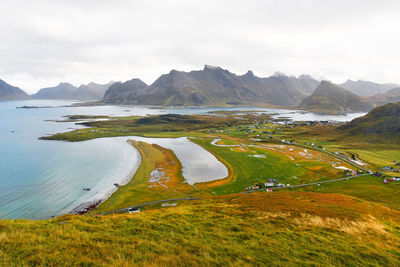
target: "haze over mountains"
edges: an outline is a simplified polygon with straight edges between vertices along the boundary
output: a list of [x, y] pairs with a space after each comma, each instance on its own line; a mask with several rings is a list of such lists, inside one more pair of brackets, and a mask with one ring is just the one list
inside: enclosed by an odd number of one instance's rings
[[93, 82], [86, 85], [80, 85], [78, 88], [69, 83], [64, 82], [57, 85], [58, 86], [40, 89], [37, 93], [32, 95], [33, 98], [42, 99], [52, 99], [75, 100], [89, 101], [94, 100], [101, 100], [105, 93], [108, 88], [113, 82], [108, 83], [103, 85], [94, 83]]
[[[354, 112], [367, 111], [376, 106], [400, 100], [400, 86], [388, 83], [382, 84], [365, 81], [353, 81], [349, 80], [342, 84], [338, 85], [325, 81], [320, 82], [308, 75], [302, 75], [297, 77], [284, 75], [280, 73], [265, 78], [257, 77], [251, 70], [240, 76], [220, 67], [205, 65], [204, 69], [187, 72], [174, 70], [162, 75], [155, 81], [149, 85], [137, 78], [124, 82], [112, 82], [104, 84], [91, 83], [77, 87], [65, 82], [53, 87], [43, 88], [31, 96], [36, 99], [47, 99], [95, 101], [99, 104], [128, 104], [174, 106], [227, 105], [255, 105], [293, 107], [317, 112], [334, 113]], [[0, 100], [8, 100], [29, 99], [30, 97], [20, 89], [1, 81], [0, 86]]]
[[387, 83], [381, 84], [368, 81], [359, 80], [357, 81], [347, 80], [345, 83], [339, 84], [339, 86], [351, 92], [360, 96], [372, 96], [378, 94], [386, 93], [387, 91], [396, 87], [400, 87], [400, 85], [399, 85], [392, 83]]

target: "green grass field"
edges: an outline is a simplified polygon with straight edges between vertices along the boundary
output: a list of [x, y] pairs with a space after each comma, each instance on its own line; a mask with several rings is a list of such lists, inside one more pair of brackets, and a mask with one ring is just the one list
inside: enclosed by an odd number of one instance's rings
[[[212, 139], [192, 139], [190, 140], [200, 145], [218, 157], [224, 164], [229, 166], [232, 170], [233, 174], [232, 180], [228, 183], [211, 189], [216, 195], [242, 192], [244, 188], [257, 183], [265, 183], [269, 179], [275, 179], [284, 184], [298, 184], [332, 179], [342, 175], [341, 172], [334, 169], [328, 163], [315, 160], [303, 160], [295, 161], [286, 156], [275, 151], [266, 150], [256, 147], [251, 147], [247, 152], [240, 152], [230, 147], [219, 147], [211, 144]], [[254, 157], [254, 155], [263, 156], [263, 158]]]
[[349, 195], [360, 198], [365, 200], [374, 202], [382, 204], [390, 208], [400, 210], [400, 182], [393, 182], [386, 184], [383, 183], [383, 178], [379, 178], [374, 176], [364, 176], [354, 179], [337, 182], [321, 184], [320, 186], [310, 186], [302, 188], [294, 189], [290, 189], [295, 191], [310, 192], [308, 191], [323, 193], [337, 193]]

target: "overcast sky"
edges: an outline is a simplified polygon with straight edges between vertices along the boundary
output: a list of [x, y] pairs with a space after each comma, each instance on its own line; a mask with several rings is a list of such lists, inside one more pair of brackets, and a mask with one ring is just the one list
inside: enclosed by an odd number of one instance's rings
[[0, 78], [31, 93], [43, 87], [55, 85], [64, 80], [75, 85], [91, 82], [106, 83], [112, 80], [122, 81], [137, 77], [151, 84], [156, 78], [172, 69], [188, 71], [195, 69], [202, 69], [204, 64], [217, 65], [238, 74], [251, 70], [258, 76], [267, 77], [278, 71], [289, 75], [310, 74], [319, 79], [328, 79], [338, 83], [344, 82], [347, 78], [400, 83], [400, 0], [279, 0], [273, 1], [193, 0], [144, 0], [140, 1], [130, 0], [0, 0]]

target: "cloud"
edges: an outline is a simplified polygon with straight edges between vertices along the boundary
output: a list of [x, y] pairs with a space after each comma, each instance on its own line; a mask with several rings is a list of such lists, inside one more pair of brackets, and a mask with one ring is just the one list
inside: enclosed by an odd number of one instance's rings
[[400, 55], [397, 50], [400, 42], [397, 27], [400, 23], [400, 1], [396, 1], [352, 0], [252, 1], [171, 0], [167, 1], [89, 0], [84, 1], [70, 0], [37, 0], [33, 1], [13, 0], [3, 0], [0, 12], [0, 77], [10, 83], [21, 87], [31, 93], [43, 87], [54, 85], [62, 81], [69, 81], [76, 85], [93, 81], [103, 83], [113, 80], [126, 80], [137, 76], [150, 84], [160, 75], [174, 69], [185, 70], [200, 69], [205, 64], [218, 65], [241, 74], [251, 68], [258, 76], [267, 76], [279, 71], [296, 75], [306, 73], [340, 82], [348, 78], [357, 79], [366, 79], [383, 82], [400, 82], [397, 73], [400, 66]]

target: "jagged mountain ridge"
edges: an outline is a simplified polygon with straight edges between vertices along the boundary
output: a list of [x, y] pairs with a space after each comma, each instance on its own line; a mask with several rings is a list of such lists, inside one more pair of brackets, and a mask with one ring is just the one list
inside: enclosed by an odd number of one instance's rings
[[0, 100], [21, 100], [30, 99], [30, 96], [27, 94], [21, 89], [17, 87], [11, 85], [0, 79]]
[[[237, 104], [246, 104], [265, 103], [274, 105], [285, 106], [297, 105], [303, 98], [311, 93], [318, 84], [318, 81], [308, 76], [303, 75], [298, 78], [281, 75], [277, 75], [266, 78], [261, 78], [256, 76], [250, 71], [243, 75], [237, 75], [219, 67], [215, 67], [206, 65], [203, 70], [187, 72], [173, 70], [166, 74], [162, 75], [152, 84], [146, 87], [134, 85], [129, 86], [129, 82], [115, 84], [112, 89], [113, 93], [106, 93], [104, 101], [108, 103], [120, 103], [158, 105], [174, 106], [177, 105], [206, 105]], [[120, 94], [114, 93], [121, 90]]]

